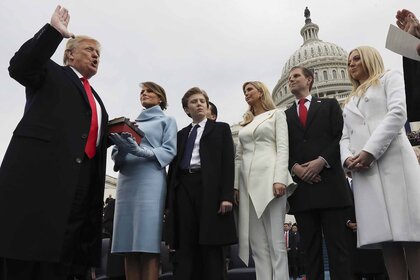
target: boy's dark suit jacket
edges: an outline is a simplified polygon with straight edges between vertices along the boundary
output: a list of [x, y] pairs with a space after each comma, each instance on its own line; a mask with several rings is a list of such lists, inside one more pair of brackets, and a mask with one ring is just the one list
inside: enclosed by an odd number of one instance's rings
[[[237, 239], [233, 215], [233, 211], [223, 215], [217, 213], [221, 201], [229, 201], [233, 203], [234, 165], [234, 153], [233, 142], [230, 127], [225, 123], [207, 120], [200, 142], [200, 151], [202, 186], [202, 202], [199, 233], [199, 243], [202, 245], [224, 245], [236, 243]], [[169, 166], [168, 181], [168, 187], [167, 206], [169, 210], [167, 219], [166, 240], [173, 248], [177, 248], [177, 233], [176, 192], [179, 185], [178, 175], [179, 167], [191, 126], [191, 124], [178, 132], [177, 139], [177, 155]]]
[[[50, 59], [63, 39], [62, 35], [51, 26], [47, 24], [31, 39], [24, 44], [10, 61], [10, 76], [26, 87], [26, 102], [25, 111], [21, 120], [14, 131], [0, 169], [0, 219], [5, 226], [0, 231], [0, 257], [32, 261], [57, 262], [60, 258], [67, 223], [73, 201], [91, 121], [91, 109], [84, 89], [80, 80], [71, 68], [60, 66]], [[84, 231], [78, 243], [83, 248], [74, 248], [75, 251], [84, 252], [83, 257], [88, 259], [91, 264], [97, 263], [100, 258], [102, 209], [105, 174], [106, 148], [106, 136], [108, 115], [102, 102], [97, 93], [92, 91], [102, 110], [102, 127], [98, 136], [101, 140], [95, 158], [97, 166], [96, 183], [90, 187], [92, 197], [87, 208], [89, 218], [84, 227]]]

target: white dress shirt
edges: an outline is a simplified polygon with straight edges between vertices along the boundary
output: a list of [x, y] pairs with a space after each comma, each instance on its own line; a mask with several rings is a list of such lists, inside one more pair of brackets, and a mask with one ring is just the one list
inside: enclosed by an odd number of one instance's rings
[[[197, 135], [194, 144], [194, 149], [193, 147], [192, 155], [190, 163], [190, 168], [200, 168], [201, 166], [200, 156], [199, 149], [200, 142], [207, 120], [207, 118], [204, 118], [204, 120], [197, 124], [201, 125], [199, 126], [201, 127], [197, 128]], [[191, 133], [192, 130], [196, 124], [193, 123], [191, 129], [189, 133]]]
[[[307, 109], [308, 112], [309, 110], [310, 104], [312, 100], [312, 95], [309, 94], [309, 95], [304, 98], [307, 100], [304, 104]], [[298, 117], [299, 115], [299, 103], [300, 99], [296, 99], [295, 101], [297, 110]]]

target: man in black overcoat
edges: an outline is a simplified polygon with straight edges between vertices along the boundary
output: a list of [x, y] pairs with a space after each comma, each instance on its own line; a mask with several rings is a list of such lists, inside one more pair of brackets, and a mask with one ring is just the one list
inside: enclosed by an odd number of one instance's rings
[[174, 276], [175, 280], [220, 280], [224, 279], [225, 262], [223, 247], [237, 242], [236, 230], [232, 211], [234, 174], [234, 159], [233, 142], [229, 125], [225, 123], [211, 121], [206, 118], [209, 103], [207, 94], [199, 88], [191, 88], [182, 99], [183, 107], [188, 116], [192, 117], [193, 123], [178, 132], [177, 141], [177, 154], [170, 166], [168, 176], [168, 194], [167, 241], [172, 249], [176, 249]]
[[[9, 70], [10, 76], [24, 86], [26, 91], [26, 101], [24, 113], [14, 132], [0, 168], [0, 219], [5, 226], [0, 230], [0, 264], [3, 268], [1, 279], [5, 280], [26, 279], [67, 279], [72, 264], [87, 266], [99, 265], [100, 255], [102, 207], [105, 180], [107, 113], [101, 99], [87, 81], [97, 73], [100, 54], [100, 43], [87, 36], [74, 36], [68, 30], [69, 15], [66, 9], [58, 6], [52, 15], [51, 23], [47, 24], [18, 50], [11, 60]], [[63, 39], [73, 37], [67, 42], [64, 58], [65, 67], [60, 66], [50, 59]]]
[[[420, 62], [403, 56], [403, 66], [405, 87], [406, 93], [407, 115], [408, 121], [411, 122], [420, 121]], [[404, 9], [397, 12], [396, 16], [397, 20], [397, 25], [403, 30], [420, 39], [420, 25], [419, 21], [414, 14], [408, 10]], [[420, 56], [420, 43], [416, 46], [412, 46], [413, 50], [415, 47], [419, 56]]]
[[336, 99], [320, 99], [311, 95], [310, 91], [314, 81], [313, 73], [308, 69], [298, 66], [291, 69], [289, 73], [289, 86], [296, 99], [293, 105], [285, 111], [287, 119], [289, 136], [289, 168], [298, 186], [294, 193], [289, 197], [290, 209], [289, 213], [294, 214], [300, 229], [301, 246], [305, 253], [305, 270], [307, 278], [311, 280], [319, 280], [324, 279], [322, 247], [322, 239], [325, 238], [328, 254], [331, 280], [343, 280], [350, 279], [350, 267], [348, 247], [346, 240], [346, 228], [342, 221], [346, 214], [346, 208], [351, 207], [351, 200], [347, 191], [346, 178], [340, 162], [339, 142], [342, 134], [343, 123], [342, 112]]

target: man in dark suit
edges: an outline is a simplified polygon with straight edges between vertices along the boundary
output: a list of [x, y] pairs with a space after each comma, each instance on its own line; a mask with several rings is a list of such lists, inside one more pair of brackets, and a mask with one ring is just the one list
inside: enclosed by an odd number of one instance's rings
[[291, 229], [288, 233], [289, 237], [288, 242], [288, 251], [289, 271], [289, 275], [295, 280], [298, 278], [299, 274], [299, 269], [300, 249], [299, 251], [300, 243], [300, 233], [299, 235], [297, 224], [293, 224]]
[[207, 114], [207, 118], [213, 121], [216, 121], [218, 116], [218, 112], [217, 108], [215, 104], [209, 101], [209, 109]]
[[[1, 279], [5, 280], [26, 279], [67, 279], [72, 265], [91, 266], [98, 265], [100, 258], [102, 209], [105, 177], [107, 114], [101, 99], [89, 84], [88, 79], [96, 74], [99, 62], [100, 46], [96, 40], [85, 36], [73, 36], [68, 30], [69, 15], [67, 10], [58, 6], [52, 16], [50, 24], [46, 24], [35, 36], [23, 45], [11, 60], [9, 70], [10, 76], [23, 85], [26, 90], [26, 102], [24, 114], [14, 132], [0, 168], [0, 218], [5, 225], [0, 232], [0, 264], [3, 268]], [[65, 68], [50, 60], [63, 38], [75, 37], [68, 40], [64, 56]]]
[[289, 135], [289, 168], [299, 186], [289, 199], [290, 207], [290, 213], [295, 215], [301, 234], [302, 249], [306, 252], [305, 257], [305, 268], [308, 279], [313, 280], [324, 279], [322, 251], [322, 240], [324, 236], [326, 242], [332, 279], [346, 280], [350, 277], [349, 255], [346, 240], [346, 228], [342, 221], [346, 213], [346, 208], [352, 204], [346, 188], [346, 179], [340, 161], [339, 141], [341, 137], [343, 124], [342, 113], [338, 102], [334, 99], [319, 99], [310, 95], [310, 91], [314, 82], [313, 73], [304, 67], [293, 67], [289, 73], [289, 86], [297, 101], [286, 111]]
[[[408, 121], [411, 122], [420, 121], [420, 62], [403, 56], [403, 62], [404, 78], [406, 94], [407, 113]], [[420, 25], [419, 21], [414, 14], [408, 10], [404, 9], [397, 12], [396, 16], [397, 20], [397, 25], [403, 30], [420, 39]], [[416, 47], [418, 55], [420, 55], [420, 44], [412, 48]]]
[[234, 160], [233, 143], [230, 128], [226, 123], [210, 121], [206, 117], [209, 103], [207, 94], [202, 90], [195, 87], [187, 91], [182, 100], [184, 110], [194, 122], [178, 132], [177, 143], [177, 154], [170, 166], [168, 177], [168, 203], [169, 207], [168, 218], [167, 240], [172, 248], [176, 250], [176, 262], [174, 270], [174, 276], [176, 280], [193, 280], [197, 279], [220, 280], [224, 278], [224, 266], [223, 245], [229, 245], [237, 242], [235, 227], [232, 211], [234, 174]]

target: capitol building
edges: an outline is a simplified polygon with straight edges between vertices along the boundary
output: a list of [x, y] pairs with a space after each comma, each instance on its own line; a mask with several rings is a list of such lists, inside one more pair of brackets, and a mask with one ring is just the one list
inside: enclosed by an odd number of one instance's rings
[[[303, 66], [313, 71], [315, 80], [311, 93], [315, 96], [322, 98], [336, 98], [342, 107], [344, 102], [351, 91], [352, 85], [348, 78], [347, 67], [347, 52], [341, 47], [333, 43], [321, 41], [318, 36], [319, 26], [311, 21], [309, 8], [306, 8], [304, 13], [305, 17], [305, 24], [301, 29], [300, 33], [303, 38], [303, 45], [292, 54], [283, 67], [281, 76], [273, 90], [272, 96], [277, 108], [286, 109], [291, 106], [295, 98], [288, 88], [288, 74], [291, 68], [295, 66]], [[238, 133], [241, 127], [239, 124], [233, 124], [231, 128], [235, 145], [237, 144], [238, 138]]]
[[282, 74], [277, 84], [273, 90], [272, 96], [275, 103], [278, 108], [287, 108], [294, 102], [294, 97], [288, 88], [288, 74], [291, 68], [295, 66], [303, 66], [313, 71], [315, 80], [312, 91], [312, 95], [323, 98], [336, 98], [339, 102], [342, 105], [352, 89], [352, 85], [347, 76], [347, 52], [342, 48], [336, 44], [320, 40], [318, 36], [319, 28], [317, 24], [313, 23], [310, 17], [310, 12], [307, 7], [305, 10], [305, 24], [301, 29], [300, 33], [303, 38], [303, 45], [297, 50], [291, 56], [283, 67]]

